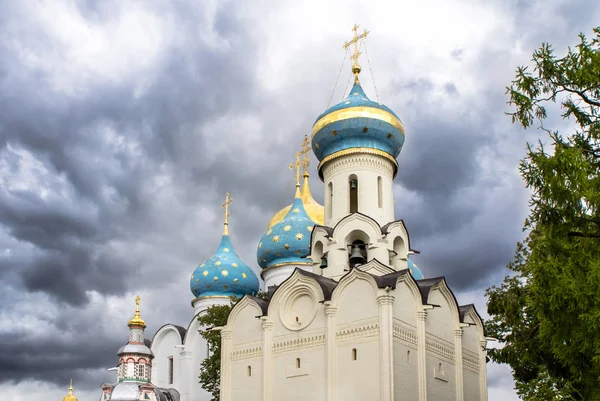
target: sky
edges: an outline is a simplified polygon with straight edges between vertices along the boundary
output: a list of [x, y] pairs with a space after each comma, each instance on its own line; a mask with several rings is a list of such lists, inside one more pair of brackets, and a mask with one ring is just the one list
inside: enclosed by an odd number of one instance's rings
[[[230, 219], [231, 236], [237, 253], [258, 272], [256, 246], [272, 215], [293, 200], [294, 179], [288, 167], [318, 114], [343, 97], [351, 73], [347, 60], [337, 80], [344, 54], [342, 44], [351, 38], [354, 23], [369, 31], [361, 81], [368, 96], [380, 99], [402, 118], [407, 133], [394, 186], [396, 217], [405, 220], [413, 247], [422, 253], [414, 258], [426, 277], [444, 275], [461, 304], [474, 303], [482, 316], [486, 316], [485, 288], [500, 283], [513, 256], [528, 209], [528, 192], [518, 174], [518, 160], [524, 156], [526, 142], [544, 138], [537, 129], [525, 131], [511, 123], [505, 90], [513, 78], [516, 66], [529, 64], [532, 52], [544, 42], [552, 43], [561, 55], [581, 31], [589, 34], [600, 18], [600, 2], [577, 0], [534, 0], [326, 1], [239, 1], [81, 0], [0, 0], [0, 371], [0, 393], [6, 401], [61, 400], [72, 376], [79, 401], [98, 400], [101, 384], [115, 377], [106, 370], [117, 363], [116, 350], [127, 341], [127, 321], [134, 312], [134, 295], [139, 294], [148, 337], [167, 321], [186, 326], [193, 316], [188, 278], [196, 266], [215, 252], [222, 230], [222, 204], [226, 191], [233, 195]], [[488, 364], [489, 400], [517, 400], [509, 367]], [[311, 186], [315, 198], [322, 203], [324, 187], [315, 174], [316, 161], [312, 155]], [[569, 128], [557, 118], [549, 118], [550, 128]]]

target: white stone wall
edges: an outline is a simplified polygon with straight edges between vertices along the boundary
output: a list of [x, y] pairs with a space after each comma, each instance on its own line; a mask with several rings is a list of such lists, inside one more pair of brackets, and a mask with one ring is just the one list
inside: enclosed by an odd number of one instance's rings
[[[345, 401], [359, 400], [458, 401], [485, 400], [485, 384], [478, 370], [482, 355], [478, 348], [484, 335], [479, 319], [471, 317], [472, 325], [459, 324], [457, 304], [443, 281], [434, 285], [428, 295], [428, 305], [423, 305], [417, 283], [408, 275], [400, 276], [395, 288], [378, 288], [374, 279], [366, 273], [356, 269], [340, 280], [329, 300], [324, 300], [322, 289], [313, 278], [297, 272], [277, 290], [269, 305], [267, 316], [262, 316], [262, 311], [255, 301], [245, 297], [234, 309], [224, 330], [223, 355], [222, 401], [245, 401], [249, 400], [278, 401], [306, 400]], [[386, 348], [387, 340], [391, 338], [391, 348]], [[248, 376], [248, 365], [253, 371]]]

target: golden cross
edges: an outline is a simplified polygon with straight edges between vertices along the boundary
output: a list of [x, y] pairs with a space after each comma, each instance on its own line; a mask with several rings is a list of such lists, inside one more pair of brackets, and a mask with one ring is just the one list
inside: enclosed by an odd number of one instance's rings
[[343, 45], [343, 48], [347, 50], [349, 46], [353, 44], [354, 49], [354, 53], [350, 56], [353, 61], [352, 70], [355, 76], [355, 82], [359, 81], [358, 80], [358, 75], [362, 69], [358, 63], [358, 59], [361, 53], [358, 50], [358, 43], [361, 39], [366, 38], [369, 32], [365, 30], [362, 34], [358, 35], [357, 33], [359, 26], [355, 24], [352, 30], [353, 30], [354, 34], [354, 38]]
[[304, 174], [308, 174], [308, 169], [309, 163], [308, 152], [312, 149], [310, 145], [310, 140], [306, 134], [302, 143], [302, 149], [299, 153], [304, 155], [303, 161], [302, 162]]
[[135, 299], [136, 307], [136, 314], [139, 314], [139, 307], [141, 298], [138, 294]]
[[299, 187], [300, 185], [300, 165], [301, 167], [302, 163], [300, 160], [301, 152], [297, 152], [296, 155], [296, 163], [290, 164], [289, 166], [290, 170], [291, 170], [295, 168], [296, 170], [296, 175], [295, 173], [296, 179], [296, 186]]
[[227, 226], [228, 224], [229, 209], [229, 205], [233, 202], [233, 198], [230, 198], [230, 195], [227, 191], [226, 195], [226, 199], [225, 202], [222, 203], [221, 207], [224, 208], [225, 208], [224, 219], [224, 225]]

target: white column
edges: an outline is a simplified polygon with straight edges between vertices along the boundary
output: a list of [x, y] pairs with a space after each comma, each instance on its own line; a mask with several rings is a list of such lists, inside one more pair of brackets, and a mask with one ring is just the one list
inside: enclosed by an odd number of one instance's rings
[[485, 350], [487, 343], [485, 340], [479, 342], [480, 347], [479, 354], [479, 358], [480, 370], [479, 368], [480, 376], [480, 387], [481, 401], [488, 401], [487, 382], [487, 371], [486, 352]]
[[330, 301], [327, 301], [325, 306], [326, 324], [326, 385], [325, 389], [326, 393], [325, 401], [335, 401], [337, 398], [337, 359], [336, 326], [336, 316], [337, 308], [330, 306]]
[[417, 314], [417, 333], [418, 339], [417, 343], [418, 347], [418, 367], [419, 401], [427, 401], [427, 381], [426, 350], [426, 337], [425, 324], [427, 313], [426, 311], [419, 311]]
[[262, 387], [263, 401], [271, 401], [272, 397], [272, 352], [273, 332], [272, 334], [273, 322], [266, 316], [262, 316], [263, 342], [262, 376]]
[[380, 356], [381, 363], [380, 376], [380, 401], [394, 401], [394, 380], [393, 357], [393, 335], [392, 330], [393, 320], [392, 307], [394, 300], [394, 296], [387, 294], [377, 297], [379, 308], [379, 318]]
[[179, 353], [180, 365], [179, 367], [180, 371], [178, 375], [180, 379], [178, 384], [181, 392], [181, 401], [189, 401], [193, 399], [192, 389], [192, 385], [194, 378], [197, 382], [198, 378], [198, 371], [194, 372], [192, 368], [192, 351], [183, 351]]
[[231, 356], [231, 329], [225, 329], [221, 331], [221, 361], [220, 384], [220, 401], [229, 401], [231, 394], [231, 376], [230, 372]]
[[455, 359], [456, 385], [456, 401], [463, 401], [464, 399], [463, 361], [462, 348], [462, 338], [463, 332], [462, 328], [454, 330], [455, 338], [454, 336], [455, 353], [454, 351]]

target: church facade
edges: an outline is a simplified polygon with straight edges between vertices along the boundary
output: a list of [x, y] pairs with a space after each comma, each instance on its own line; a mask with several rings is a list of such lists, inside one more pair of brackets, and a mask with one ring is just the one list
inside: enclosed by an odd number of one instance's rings
[[[354, 46], [353, 64], [354, 84], [347, 97], [318, 116], [296, 157], [296, 188], [292, 203], [274, 214], [257, 246], [257, 260], [263, 285], [249, 266], [236, 254], [229, 232], [228, 209], [232, 199], [227, 195], [224, 203], [225, 215], [223, 233], [215, 255], [195, 268], [190, 279], [193, 311], [187, 327], [170, 324], [163, 325], [148, 343], [152, 362], [149, 375], [153, 387], [173, 389], [182, 401], [209, 401], [211, 396], [199, 385], [200, 364], [209, 354], [197, 317], [212, 305], [229, 304], [232, 295], [241, 299], [231, 310], [226, 326], [213, 329], [221, 331], [221, 401], [253, 400], [270, 401], [316, 400], [335, 401], [365, 400], [466, 401], [487, 401], [485, 338], [482, 321], [473, 304], [459, 305], [443, 277], [426, 278], [410, 257], [415, 254], [404, 221], [395, 219], [393, 182], [398, 170], [397, 161], [405, 140], [404, 124], [391, 109], [368, 98], [359, 82], [358, 43], [368, 32], [359, 35], [355, 26], [354, 37], [345, 47]], [[319, 162], [317, 172], [324, 184], [324, 207], [313, 199], [308, 183], [308, 151], [314, 153]], [[269, 301], [255, 297], [261, 287], [269, 292]]]

